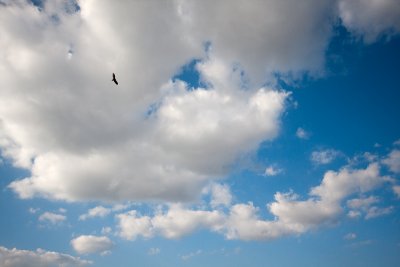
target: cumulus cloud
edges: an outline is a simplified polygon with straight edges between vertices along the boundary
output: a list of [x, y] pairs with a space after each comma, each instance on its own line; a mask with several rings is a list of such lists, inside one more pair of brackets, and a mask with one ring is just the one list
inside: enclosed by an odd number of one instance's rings
[[[232, 14], [218, 7], [218, 13], [208, 14], [214, 18], [205, 20], [202, 13], [210, 3], [200, 5], [196, 1], [189, 3], [177, 1], [165, 2], [161, 7], [153, 2], [138, 2], [113, 4], [109, 2], [82, 1], [80, 5], [80, 12], [66, 13], [64, 9], [46, 2], [41, 12], [31, 5], [7, 5], [1, 9], [2, 26], [7, 34], [0, 41], [7, 57], [0, 62], [7, 78], [2, 81], [0, 117], [1, 121], [1, 145], [4, 155], [12, 159], [15, 165], [29, 169], [32, 173], [29, 177], [13, 182], [10, 186], [21, 198], [42, 197], [72, 201], [83, 200], [121, 200], [125, 199], [182, 201], [191, 200], [200, 194], [205, 183], [226, 173], [228, 167], [240, 154], [256, 149], [260, 141], [273, 139], [277, 135], [287, 93], [268, 88], [262, 88], [259, 81], [247, 91], [242, 90], [242, 81], [235, 62], [243, 63], [242, 69], [251, 76], [251, 61], [263, 57], [242, 58], [242, 50], [254, 47], [254, 42], [246, 42], [231, 51], [231, 56], [222, 52], [225, 41], [216, 32], [226, 33], [225, 28], [207, 27], [201, 23], [216, 23], [222, 15], [233, 21], [235, 13], [243, 16], [241, 20], [251, 26], [256, 24], [245, 21], [246, 17], [255, 17], [253, 13], [244, 13], [239, 2], [231, 5]], [[169, 81], [182, 65], [198, 57], [203, 57], [198, 67], [201, 76], [210, 85], [208, 89], [188, 90], [187, 85], [179, 81]], [[120, 83], [117, 91], [109, 81], [112, 72], [117, 73]], [[207, 41], [211, 41], [214, 52], [205, 57], [203, 45]], [[274, 34], [276, 26], [266, 28], [257, 26], [254, 30]], [[323, 49], [325, 38], [320, 43], [300, 39], [308, 44]], [[303, 22], [310, 36], [314, 36], [312, 23]], [[305, 7], [295, 19], [300, 20], [310, 11]], [[269, 57], [276, 57], [272, 50], [261, 48], [257, 51], [268, 51]], [[296, 58], [303, 58], [305, 50], [295, 52]], [[157, 107], [148, 117], [146, 113], [154, 103]], [[48, 19], [55, 13], [59, 19], [57, 23]], [[119, 29], [121, 22], [134, 26]], [[259, 10], [260, 3], [249, 6], [253, 10]], [[265, 13], [258, 13], [259, 19], [265, 19]], [[296, 59], [293, 66], [300, 64], [302, 60]], [[289, 10], [290, 4], [280, 7]], [[307, 54], [314, 55], [315, 47]], [[287, 49], [280, 54], [287, 56]], [[323, 16], [318, 16], [318, 20], [325, 20]], [[291, 47], [297, 50], [299, 43]], [[288, 29], [287, 36], [294, 34]], [[109, 14], [104, 20], [103, 12]], [[275, 46], [273, 42], [264, 46]], [[282, 70], [288, 70], [282, 63]]]
[[337, 158], [340, 154], [340, 152], [336, 150], [332, 149], [327, 149], [325, 150], [313, 151], [310, 158], [313, 163], [319, 165], [328, 164], [330, 163]]
[[17, 248], [9, 249], [4, 247], [0, 247], [0, 266], [7, 267], [28, 267], [32, 266], [39, 267], [69, 267], [86, 266], [92, 264], [92, 261], [83, 260], [78, 257], [74, 257], [70, 255], [56, 252], [48, 251], [42, 249], [38, 249], [35, 251], [23, 250], [15, 249]]
[[400, 173], [400, 150], [396, 149], [392, 150], [389, 155], [383, 161], [383, 163], [389, 167], [392, 172], [396, 173]]
[[[291, 234], [300, 234], [324, 225], [337, 223], [344, 210], [342, 202], [353, 194], [364, 194], [379, 187], [382, 183], [391, 181], [390, 177], [380, 175], [378, 163], [372, 163], [364, 169], [353, 169], [347, 166], [337, 172], [331, 171], [326, 172], [322, 180], [321, 184], [310, 189], [310, 197], [302, 201], [299, 196], [292, 192], [284, 193], [277, 192], [274, 196], [275, 200], [267, 205], [268, 210], [276, 218], [272, 220], [265, 220], [259, 217], [259, 208], [254, 206], [252, 202], [231, 205], [227, 214], [220, 210], [203, 210], [186, 208], [178, 204], [170, 205], [167, 211], [160, 211], [153, 215], [140, 215], [134, 210], [117, 215], [119, 234], [122, 238], [132, 240], [139, 236], [150, 238], [157, 235], [172, 239], [179, 238], [202, 228], [223, 234], [228, 239], [253, 240], [268, 240]], [[390, 213], [388, 209], [379, 209], [369, 206], [379, 201], [374, 196], [367, 198], [352, 199], [346, 202], [348, 206], [355, 209], [365, 209], [367, 219]], [[361, 215], [354, 212], [347, 216], [354, 217]]]
[[218, 231], [222, 226], [224, 222], [224, 215], [219, 211], [192, 210], [181, 207], [181, 205], [172, 205], [166, 213], [157, 214], [153, 217], [147, 216], [139, 216], [137, 211], [133, 210], [126, 213], [117, 215], [119, 231], [119, 235], [123, 238], [130, 240], [133, 240], [139, 236], [146, 238], [153, 237], [156, 233], [170, 239], [176, 239], [202, 228]]
[[400, 33], [400, 3], [395, 0], [341, 0], [338, 1], [339, 15], [344, 25], [349, 29], [359, 35], [363, 36], [367, 42], [372, 42], [383, 34], [392, 35]]
[[[39, 9], [25, 1], [12, 1], [0, 7], [1, 46], [5, 56], [0, 58], [0, 68], [4, 77], [0, 82], [0, 144], [3, 156], [11, 159], [15, 166], [29, 169], [29, 176], [11, 183], [10, 188], [22, 198], [41, 197], [71, 201], [100, 200], [104, 201], [143, 200], [191, 201], [197, 198], [205, 184], [228, 173], [230, 167], [241, 154], [254, 151], [262, 141], [275, 139], [279, 132], [280, 118], [284, 111], [288, 93], [263, 85], [274, 84], [275, 73], [294, 78], [305, 73], [318, 76], [324, 65], [324, 57], [334, 22], [339, 15], [348, 27], [363, 25], [353, 14], [357, 5], [368, 8], [362, 10], [377, 10], [371, 1], [353, 3], [342, 1], [339, 10], [337, 1], [305, 0], [300, 4], [295, 0], [242, 1], [234, 0], [227, 6], [225, 1], [169, 1], [161, 3], [150, 1], [115, 2], [90, 0], [79, 2], [79, 12], [75, 12], [69, 1], [46, 1], [43, 8]], [[194, 88], [179, 80], [171, 80], [181, 67], [194, 59], [198, 60], [196, 69], [207, 88]], [[387, 22], [375, 31], [384, 31], [389, 25], [397, 25], [395, 6], [390, 0], [385, 0], [383, 11]], [[117, 88], [110, 80], [112, 72], [116, 72], [120, 83]], [[380, 12], [371, 11], [371, 18], [382, 17]], [[384, 13], [390, 9], [395, 13]]]
[[62, 222], [66, 220], [66, 216], [64, 215], [54, 213], [50, 212], [45, 212], [39, 216], [39, 221], [44, 222], [48, 222], [52, 224], [56, 224]]
[[100, 253], [104, 254], [106, 251], [106, 253], [113, 247], [113, 243], [108, 237], [104, 236], [82, 235], [70, 241], [73, 248], [77, 253], [82, 254], [96, 253]]

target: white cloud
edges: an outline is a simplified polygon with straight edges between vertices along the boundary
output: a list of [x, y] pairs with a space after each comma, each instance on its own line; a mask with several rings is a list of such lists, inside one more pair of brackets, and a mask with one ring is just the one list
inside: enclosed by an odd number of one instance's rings
[[347, 201], [347, 206], [352, 209], [364, 209], [364, 210], [371, 206], [371, 205], [376, 203], [379, 202], [379, 198], [378, 198], [375, 196], [371, 196], [367, 198], [358, 198], [352, 199]]
[[392, 144], [397, 146], [400, 145], [400, 139], [397, 140]]
[[302, 128], [300, 126], [296, 131], [296, 136], [301, 139], [309, 139], [310, 135], [311, 134]]
[[104, 236], [82, 235], [70, 241], [73, 248], [77, 253], [81, 254], [98, 253], [102, 253], [107, 252], [113, 247], [113, 243], [108, 237]]
[[[133, 240], [139, 236], [149, 238], [158, 235], [171, 239], [179, 238], [202, 228], [224, 234], [227, 239], [254, 240], [268, 240], [291, 234], [300, 234], [323, 225], [335, 224], [339, 219], [343, 211], [342, 203], [345, 199], [354, 194], [364, 194], [379, 187], [384, 182], [392, 181], [390, 178], [379, 174], [379, 164], [371, 163], [366, 169], [352, 169], [346, 166], [337, 172], [331, 171], [326, 172], [320, 185], [311, 188], [309, 198], [305, 200], [299, 200], [299, 196], [292, 192], [286, 193], [276, 192], [274, 201], [268, 204], [269, 211], [276, 218], [272, 220], [264, 220], [259, 217], [259, 209], [251, 203], [241, 203], [230, 206], [229, 215], [219, 210], [208, 210], [188, 209], [178, 204], [170, 205], [167, 211], [159, 211], [153, 216], [141, 216], [134, 210], [116, 215], [118, 220], [119, 236], [125, 239]], [[370, 205], [377, 202], [377, 198], [372, 197], [366, 198], [352, 199], [347, 202], [348, 206], [354, 208], [365, 207], [366, 219], [386, 214], [387, 210], [378, 210], [374, 207], [370, 208]], [[348, 216], [352, 218], [362, 215], [357, 211], [349, 211]]]
[[[80, 12], [66, 12], [63, 1], [47, 1], [42, 11], [25, 2], [11, 2], [0, 9], [1, 46], [5, 56], [0, 58], [0, 68], [4, 77], [0, 82], [0, 145], [3, 156], [11, 159], [14, 165], [29, 169], [29, 176], [11, 183], [10, 187], [22, 198], [41, 197], [71, 201], [100, 200], [104, 201], [127, 200], [144, 200], [190, 201], [198, 198], [204, 185], [228, 173], [231, 165], [241, 155], [255, 150], [262, 141], [275, 139], [279, 132], [280, 121], [288, 94], [273, 88], [262, 88], [263, 84], [273, 84], [276, 72], [289, 81], [304, 74], [318, 75], [323, 72], [325, 52], [331, 36], [332, 26], [338, 15], [336, 1], [305, 0], [300, 5], [297, 0], [239, 1], [233, 1], [227, 6], [225, 1], [168, 1], [161, 3], [150, 1], [127, 1], [117, 2], [88, 0], [80, 2]], [[201, 59], [196, 67], [208, 89], [187, 90], [187, 85], [179, 81], [169, 81], [182, 66], [194, 59]], [[342, 1], [341, 13], [347, 26], [362, 25], [353, 22], [354, 5]], [[383, 30], [396, 21], [390, 12], [387, 22], [377, 30]], [[109, 80], [114, 71], [120, 83], [117, 87]], [[208, 53], [203, 52], [206, 41], [211, 44]], [[157, 106], [151, 114], [146, 114], [150, 106]], [[374, 10], [370, 18], [381, 17]], [[60, 19], [54, 23], [54, 15]]]
[[384, 33], [391, 35], [396, 34], [400, 32], [400, 3], [396, 0], [339, 0], [339, 14], [344, 26], [360, 35], [362, 35], [367, 42], [371, 42], [382, 35]]
[[389, 167], [392, 172], [396, 173], [400, 173], [400, 150], [396, 149], [390, 152], [390, 153], [382, 162]]
[[[22, 198], [41, 197], [71, 201], [98, 200], [158, 200], [181, 201], [193, 200], [200, 195], [202, 186], [209, 181], [227, 173], [226, 167], [242, 154], [256, 149], [260, 141], [273, 139], [278, 133], [280, 120], [287, 93], [261, 87], [264, 81], [254, 82], [247, 91], [241, 90], [242, 81], [236, 67], [238, 62], [249, 76], [262, 77], [255, 72], [265, 73], [269, 69], [286, 71], [303, 70], [303, 61], [307, 68], [322, 63], [326, 37], [330, 34], [314, 30], [313, 23], [303, 20], [305, 15], [314, 14], [307, 3], [298, 15], [290, 17], [303, 23], [306, 31], [298, 35], [297, 44], [290, 45], [291, 53], [274, 42], [290, 44], [282, 39], [294, 38], [290, 26], [283, 35], [276, 33], [276, 25], [269, 25], [264, 13], [247, 13], [238, 2], [229, 6], [231, 13], [219, 8], [205, 16], [209, 3], [175, 1], [162, 4], [151, 2], [122, 2], [116, 5], [106, 1], [82, 1], [79, 13], [65, 14], [62, 8], [49, 4], [40, 12], [31, 5], [11, 5], [1, 8], [2, 32], [8, 33], [1, 40], [1, 45], [7, 57], [1, 59], [0, 64], [7, 78], [1, 80], [0, 105], [1, 131], [0, 145], [5, 155], [13, 160], [15, 165], [31, 170], [31, 176], [11, 183], [10, 187]], [[272, 35], [276, 41], [265, 43], [254, 52], [268, 52], [268, 57], [252, 56], [245, 51], [259, 46], [260, 38], [256, 43], [245, 41], [228, 50], [222, 49], [231, 36], [217, 20], [222, 17], [235, 22], [238, 14], [243, 15], [240, 20], [256, 30], [254, 37]], [[168, 82], [180, 67], [194, 58], [203, 58], [198, 67], [203, 79], [210, 83], [211, 89], [188, 91], [185, 84], [178, 82]], [[203, 43], [211, 40], [213, 51], [204, 56]], [[121, 85], [115, 87], [109, 79], [112, 72], [116, 73]], [[316, 13], [309, 20], [328, 23], [325, 17]], [[150, 117], [145, 115], [150, 105], [158, 103], [158, 107]], [[258, 25], [246, 20], [257, 15], [264, 25]], [[263, 64], [271, 64], [269, 58], [274, 58], [280, 65], [261, 68]], [[265, 3], [249, 4], [249, 8], [256, 11]], [[235, 36], [248, 35], [249, 31], [244, 29], [236, 31]], [[49, 19], [55, 13], [60, 19], [56, 25]], [[122, 23], [134, 26], [114, 31]], [[305, 34], [320, 39], [309, 43]], [[290, 10], [291, 5], [282, 5], [277, 2], [284, 10]], [[277, 23], [281, 20], [281, 16], [274, 16]], [[145, 71], [145, 75], [131, 75]], [[285, 60], [293, 67], [284, 65]], [[73, 56], [67, 56], [73, 49]], [[218, 6], [226, 6], [221, 1]], [[211, 27], [204, 25], [217, 23]], [[104, 20], [103, 12], [108, 14]], [[277, 57], [278, 53], [286, 58]]]
[[104, 217], [111, 213], [111, 209], [103, 207], [104, 206], [97, 206], [93, 208], [88, 210], [88, 212], [79, 216], [79, 220], [85, 220], [89, 218], [98, 217]]
[[313, 151], [310, 158], [312, 162], [318, 165], [329, 164], [341, 154], [340, 152], [333, 149], [327, 149], [325, 150]]
[[150, 255], [156, 255], [160, 253], [160, 249], [158, 248], [151, 248], [149, 249], [147, 254]]
[[15, 248], [9, 249], [0, 246], [0, 266], [5, 267], [29, 267], [33, 266], [38, 267], [69, 267], [86, 266], [92, 264], [92, 261], [83, 260], [78, 257], [74, 257], [70, 255], [50, 251], [46, 251], [42, 249], [38, 249], [35, 251], [24, 250], [20, 250]]
[[365, 217], [365, 219], [370, 219], [383, 216], [389, 214], [393, 212], [394, 208], [393, 206], [382, 208], [374, 206], [370, 208], [369, 208]]
[[133, 210], [122, 214], [115, 215], [118, 220], [119, 236], [125, 239], [129, 240], [133, 240], [140, 236], [145, 238], [149, 238], [153, 236], [153, 227], [151, 222], [151, 218], [147, 216], [142, 216], [140, 217], [137, 211]]
[[62, 222], [66, 220], [66, 216], [64, 215], [54, 213], [50, 212], [45, 212], [39, 216], [39, 221], [44, 222], [48, 222], [52, 224], [56, 224]]
[[346, 240], [353, 240], [357, 238], [357, 235], [354, 233], [350, 233], [346, 234], [343, 238]]
[[198, 255], [202, 254], [202, 250], [198, 250], [194, 252], [191, 252], [187, 254], [181, 256], [181, 259], [185, 261], [188, 260], [193, 257]]
[[278, 168], [275, 166], [273, 165], [268, 166], [265, 170], [264, 175], [269, 176], [275, 176], [283, 172], [283, 169]]
[[231, 205], [232, 197], [229, 186], [225, 184], [219, 184], [213, 183], [210, 188], [211, 192], [211, 197], [210, 206], [214, 208], [220, 206], [229, 206]]
[[39, 208], [31, 208], [33, 207], [29, 208], [28, 212], [29, 210], [29, 213], [34, 214], [35, 214], [41, 209]]
[[112, 228], [110, 227], [103, 227], [101, 231], [101, 234], [106, 235], [113, 233], [112, 232]]
[[155, 229], [163, 236], [167, 238], [176, 239], [202, 228], [209, 229], [213, 231], [217, 231], [222, 229], [225, 220], [224, 216], [221, 212], [216, 210], [212, 211], [196, 210], [183, 209], [180, 205], [172, 205], [166, 213], [162, 214], [156, 214], [152, 220], [152, 223]]
[[347, 214], [347, 216], [351, 219], [356, 219], [360, 217], [361, 217], [361, 212], [356, 210], [350, 210]]

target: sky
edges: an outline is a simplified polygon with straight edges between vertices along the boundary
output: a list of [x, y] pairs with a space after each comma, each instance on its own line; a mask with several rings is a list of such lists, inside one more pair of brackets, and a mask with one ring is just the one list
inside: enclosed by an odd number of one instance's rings
[[[51, 1], [0, 0], [0, 244], [0, 267], [151, 266], [397, 266], [400, 261], [400, 104], [400, 2], [396, 0], [284, 0], [218, 1], [174, 0], [163, 1], [55, 0]], [[117, 85], [112, 82], [112, 73], [116, 73]]]

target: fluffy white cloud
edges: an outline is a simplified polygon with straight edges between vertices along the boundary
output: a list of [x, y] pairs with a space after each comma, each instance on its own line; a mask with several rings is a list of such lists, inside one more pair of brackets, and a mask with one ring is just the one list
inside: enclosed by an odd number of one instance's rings
[[[132, 240], [139, 236], [149, 238], [158, 235], [173, 239], [181, 237], [202, 228], [221, 233], [228, 239], [255, 240], [268, 240], [291, 234], [300, 234], [323, 225], [336, 223], [343, 212], [342, 202], [353, 194], [363, 194], [375, 189], [385, 182], [392, 181], [389, 177], [381, 176], [379, 172], [379, 164], [372, 163], [364, 169], [352, 169], [346, 166], [337, 172], [331, 171], [326, 172], [320, 185], [310, 189], [310, 198], [300, 201], [300, 197], [292, 192], [286, 193], [276, 192], [274, 201], [268, 204], [269, 211], [276, 219], [272, 220], [264, 220], [259, 217], [259, 209], [251, 203], [241, 203], [231, 206], [227, 215], [220, 210], [202, 210], [185, 208], [181, 205], [171, 205], [166, 212], [159, 211], [153, 216], [140, 216], [135, 210], [117, 215], [119, 231], [119, 235], [123, 238]], [[390, 213], [390, 209], [380, 209], [369, 206], [379, 201], [373, 196], [366, 198], [352, 199], [347, 202], [348, 207], [365, 210], [367, 219]], [[349, 211], [348, 216], [353, 218], [361, 215], [360, 211]]]
[[69, 267], [86, 266], [92, 264], [92, 261], [83, 260], [78, 257], [74, 257], [70, 255], [56, 252], [48, 251], [42, 249], [38, 249], [35, 251], [23, 250], [15, 249], [17, 248], [10, 249], [0, 246], [0, 266], [5, 267], [29, 267], [33, 266], [38, 267]]
[[166, 213], [158, 214], [152, 218], [152, 223], [154, 227], [161, 235], [165, 237], [174, 239], [179, 238], [201, 228], [208, 229], [215, 231], [222, 229], [225, 220], [224, 216], [221, 212], [216, 210], [212, 211], [196, 210], [183, 209], [180, 205], [172, 205]]
[[[78, 13], [65, 13], [63, 8], [46, 2], [44, 9], [39, 11], [31, 5], [11, 4], [0, 9], [4, 34], [0, 41], [7, 57], [1, 59], [0, 65], [7, 79], [2, 80], [0, 95], [1, 145], [4, 155], [13, 159], [15, 164], [31, 170], [31, 176], [14, 182], [9, 186], [23, 198], [38, 196], [72, 201], [93, 199], [108, 200], [120, 200], [124, 199], [184, 201], [194, 199], [206, 182], [227, 172], [226, 167], [242, 153], [254, 150], [261, 141], [273, 139], [278, 133], [280, 116], [283, 112], [286, 93], [254, 85], [247, 91], [241, 90], [241, 79], [235, 63], [241, 60], [240, 51], [247, 47], [252, 49], [253, 43], [244, 43], [228, 58], [219, 54], [224, 41], [202, 24], [223, 16], [234, 19], [221, 8], [210, 20], [200, 15], [210, 3], [205, 3], [203, 8], [197, 9], [197, 2], [190, 3], [175, 1], [158, 4], [151, 2], [123, 2], [116, 4], [106, 1], [82, 1]], [[208, 91], [203, 89], [188, 91], [183, 82], [167, 82], [185, 62], [203, 56], [203, 60], [198, 66], [201, 76], [211, 86]], [[211, 40], [213, 52], [204, 56], [203, 43]], [[111, 72], [116, 72], [121, 85], [115, 87], [110, 81]], [[275, 31], [273, 26], [255, 28], [261, 31]], [[243, 12], [237, 3], [231, 7], [233, 12]], [[192, 21], [188, 21], [187, 12], [197, 12]], [[158, 107], [149, 116], [145, 113], [154, 104]], [[57, 23], [48, 18], [55, 13], [59, 18]], [[121, 22], [134, 26], [120, 29]], [[304, 57], [304, 51], [296, 51], [297, 57]], [[311, 24], [307, 22], [304, 28], [312, 30]], [[243, 23], [254, 26], [243, 17]], [[259, 51], [271, 51], [260, 47]], [[259, 13], [261, 19], [266, 15]], [[226, 32], [221, 28], [216, 31]]]
[[106, 208], [102, 206], [97, 206], [93, 208], [88, 210], [88, 212], [79, 216], [79, 220], [85, 220], [89, 218], [98, 217], [104, 217], [111, 213], [112, 210], [108, 208]]
[[153, 228], [150, 216], [141, 216], [134, 210], [121, 214], [115, 215], [118, 220], [119, 236], [125, 239], [132, 240], [136, 239], [139, 235], [145, 238], [149, 238], [153, 236]]
[[320, 165], [324, 164], [328, 164], [331, 162], [340, 155], [340, 152], [333, 149], [327, 149], [325, 150], [313, 151], [310, 158], [313, 163]]
[[73, 248], [76, 252], [80, 254], [99, 253], [103, 253], [108, 251], [113, 247], [113, 243], [108, 237], [104, 236], [82, 235], [70, 241]]
[[[234, 0], [228, 6], [225, 1], [168, 1], [161, 3], [150, 1], [123, 1], [89, 0], [80, 2], [80, 12], [71, 12], [69, 1], [46, 1], [41, 11], [24, 1], [11, 1], [0, 7], [0, 45], [5, 56], [0, 58], [0, 69], [3, 77], [0, 81], [0, 144], [2, 155], [11, 159], [15, 166], [24, 167], [32, 173], [29, 177], [12, 182], [10, 186], [21, 198], [42, 197], [72, 201], [97, 200], [153, 200], [186, 201], [196, 199], [201, 193], [201, 188], [211, 180], [226, 174], [230, 165], [243, 153], [255, 150], [260, 142], [273, 139], [279, 132], [280, 116], [284, 112], [287, 93], [261, 86], [274, 83], [274, 75], [278, 73], [290, 78], [306, 72], [318, 75], [324, 65], [324, 54], [331, 35], [332, 24], [338, 16], [337, 1], [306, 0], [299, 3], [295, 0], [242, 1]], [[201, 59], [196, 66], [207, 89], [188, 90], [187, 85], [179, 81], [169, 81], [182, 66], [194, 59]], [[342, 1], [340, 13], [347, 25], [353, 25], [351, 17], [352, 4]], [[110, 80], [114, 71], [120, 83], [117, 87]], [[386, 25], [397, 22], [392, 14]], [[209, 52], [204, 52], [204, 43], [210, 43]]]
[[54, 213], [50, 212], [45, 212], [39, 216], [39, 221], [44, 222], [49, 222], [53, 224], [56, 224], [62, 222], [66, 220], [66, 216], [64, 215]]
[[224, 221], [224, 215], [219, 211], [192, 210], [181, 207], [181, 205], [172, 205], [166, 213], [157, 214], [153, 217], [145, 216], [139, 216], [137, 211], [133, 210], [126, 213], [117, 215], [119, 231], [119, 235], [123, 238], [130, 240], [132, 240], [139, 236], [143, 236], [144, 238], [148, 238], [158, 234], [170, 239], [176, 239], [181, 237], [201, 228], [210, 229], [214, 231], [218, 231], [222, 228]]
[[383, 163], [389, 167], [392, 172], [396, 173], [400, 173], [400, 150], [396, 149], [392, 150], [389, 155], [383, 161]]
[[396, 0], [339, 0], [339, 15], [344, 25], [351, 30], [363, 36], [365, 40], [369, 42], [373, 41], [384, 33], [389, 34], [396, 34], [400, 32], [400, 3]]

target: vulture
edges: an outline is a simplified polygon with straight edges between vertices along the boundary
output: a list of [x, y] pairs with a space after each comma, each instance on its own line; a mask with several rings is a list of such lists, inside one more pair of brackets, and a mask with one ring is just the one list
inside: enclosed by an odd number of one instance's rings
[[118, 85], [118, 83], [115, 77], [115, 75], [113, 72], [113, 77], [112, 82], [113, 80], [115, 84]]

